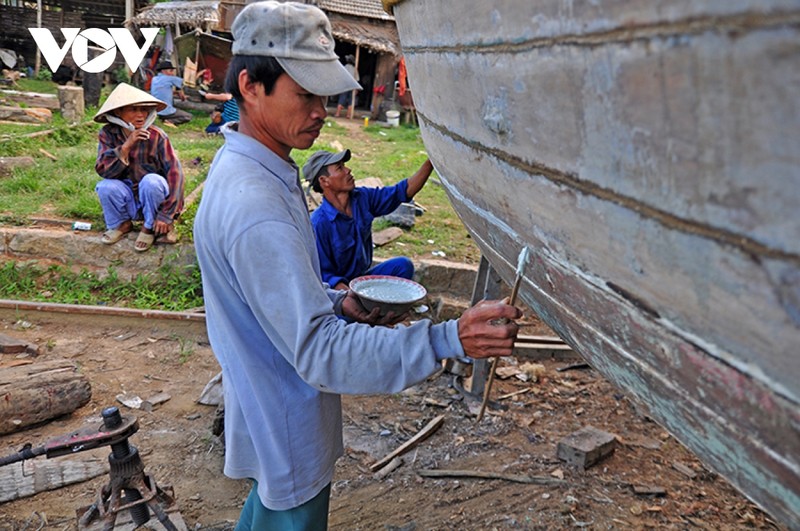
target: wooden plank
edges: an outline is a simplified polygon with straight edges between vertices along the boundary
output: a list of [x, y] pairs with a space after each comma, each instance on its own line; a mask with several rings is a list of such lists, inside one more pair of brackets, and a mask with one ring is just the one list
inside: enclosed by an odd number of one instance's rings
[[[421, 129], [428, 150], [431, 143], [425, 134], [435, 125], [469, 142], [543, 170], [552, 181], [599, 187], [603, 191], [712, 227], [735, 227], [751, 238], [791, 252], [800, 252], [800, 239], [784, 214], [800, 210], [799, 195], [781, 193], [796, 184], [800, 157], [793, 140], [800, 136], [800, 121], [795, 119], [796, 94], [784, 88], [798, 83], [797, 26], [787, 32], [785, 24], [798, 16], [796, 12], [776, 16], [777, 4], [752, 0], [717, 10], [704, 1], [704, 10], [747, 13], [731, 21], [750, 23], [745, 39], [740, 31], [726, 32], [719, 19], [705, 18], [705, 26], [675, 39], [687, 27], [667, 25], [668, 38], [640, 21], [628, 25], [623, 33], [599, 34], [592, 43], [556, 46], [545, 38], [557, 27], [566, 39], [576, 37], [564, 28], [587, 23], [563, 13], [551, 28], [518, 23], [539, 16], [538, 6], [529, 3], [516, 17], [502, 17], [495, 28], [473, 26], [474, 33], [505, 30], [483, 41], [530, 44], [478, 48], [472, 53], [430, 52], [421, 47], [442, 45], [443, 37], [431, 20], [397, 21], [402, 39], [419, 39], [420, 52], [405, 43], [403, 47], [419, 113], [425, 117]], [[492, 179], [495, 172], [460, 174], [445, 169], [445, 178]], [[461, 153], [457, 160], [433, 159], [438, 172], [441, 163], [463, 167], [470, 158]], [[695, 8], [683, 3], [678, 10], [687, 21]], [[757, 176], [762, 170], [775, 176], [768, 184]], [[728, 106], [732, 101], [748, 101], [731, 113]], [[744, 132], [736, 125], [744, 118], [749, 124]], [[469, 8], [491, 10], [491, 5], [480, 7], [473, 1]], [[462, 98], [447, 97], [456, 87]], [[719, 201], [720, 187], [729, 200]], [[531, 197], [513, 187], [516, 196]], [[503, 189], [503, 183], [492, 183], [493, 189]], [[425, 2], [415, 2], [417, 8], [425, 10]], [[521, 85], [525, 90], [501, 90]], [[482, 73], [491, 71], [490, 84]], [[703, 173], [703, 180], [687, 177]], [[413, 26], [403, 33], [403, 23]], [[725, 176], [724, 183], [714, 177]]]
[[562, 485], [566, 483], [564, 480], [551, 477], [519, 475], [487, 471], [459, 470], [437, 469], [421, 469], [416, 472], [421, 476], [439, 478], [445, 477], [466, 478], [489, 479], [496, 479], [526, 484], [547, 485]]
[[63, 458], [47, 459], [42, 458], [23, 461], [0, 467], [0, 503], [34, 495], [41, 492], [88, 480], [107, 473], [108, 463], [107, 459], [89, 455], [83, 456], [76, 455]]
[[[560, 189], [546, 179], [539, 179], [485, 153], [473, 152], [474, 163], [462, 166], [466, 147], [435, 130], [423, 134], [432, 160], [444, 162], [436, 168], [457, 180], [465, 171], [473, 175], [469, 181], [448, 182], [449, 198], [484, 254], [494, 248], [492, 265], [507, 283], [513, 282], [516, 256], [522, 241], [532, 249], [533, 262], [544, 257], [586, 280], [586, 289], [597, 290], [606, 299], [623, 299], [662, 319], [659, 323], [694, 341], [701, 341], [709, 351], [746, 370], [800, 401], [800, 366], [795, 357], [800, 315], [795, 315], [786, 297], [797, 289], [792, 278], [800, 273], [796, 264], [776, 258], [753, 259], [752, 254], [699, 234], [675, 231], [620, 204]], [[630, 332], [614, 328], [598, 308], [595, 321], [613, 337], [625, 338]], [[503, 197], [502, 221], [497, 217], [494, 198], [499, 189], [513, 188], [516, 193]], [[539, 285], [557, 299], [572, 295], [548, 290], [548, 279], [542, 278]], [[537, 230], [531, 230], [529, 212], [536, 212]], [[551, 242], [538, 237], [558, 233], [560, 240]], [[597, 212], [603, 212], [604, 223], [596, 223]], [[577, 295], [574, 308], [586, 307]], [[470, 191], [469, 198], [456, 190]], [[582, 208], [574, 207], [577, 200]], [[522, 298], [530, 306], [532, 301]]]
[[370, 466], [370, 470], [374, 472], [386, 465], [396, 457], [401, 455], [406, 452], [431, 435], [444, 423], [444, 415], [440, 415], [431, 420], [428, 424], [410, 439], [378, 461]]

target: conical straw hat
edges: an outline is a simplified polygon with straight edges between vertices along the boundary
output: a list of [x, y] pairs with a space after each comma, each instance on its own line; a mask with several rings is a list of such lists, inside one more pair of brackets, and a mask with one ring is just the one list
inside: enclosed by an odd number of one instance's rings
[[94, 121], [102, 123], [107, 122], [106, 115], [110, 112], [129, 105], [144, 105], [155, 106], [159, 112], [167, 107], [166, 103], [139, 89], [125, 83], [120, 83], [111, 93], [94, 117]]

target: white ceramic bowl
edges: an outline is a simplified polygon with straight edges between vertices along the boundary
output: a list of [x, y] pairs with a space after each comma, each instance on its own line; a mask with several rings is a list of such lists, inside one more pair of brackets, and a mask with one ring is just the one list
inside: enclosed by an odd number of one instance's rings
[[350, 283], [350, 288], [358, 297], [364, 307], [370, 312], [376, 306], [381, 308], [381, 315], [392, 311], [400, 315], [410, 310], [414, 304], [423, 299], [427, 294], [426, 289], [418, 283], [404, 278], [384, 275], [368, 275], [353, 279]]

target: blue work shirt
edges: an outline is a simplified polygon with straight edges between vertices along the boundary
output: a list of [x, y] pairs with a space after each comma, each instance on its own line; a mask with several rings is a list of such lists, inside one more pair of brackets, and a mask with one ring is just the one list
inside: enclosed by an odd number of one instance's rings
[[352, 279], [365, 274], [372, 264], [373, 256], [372, 225], [374, 218], [391, 213], [402, 203], [408, 200], [407, 193], [408, 183], [407, 178], [393, 186], [377, 188], [356, 187], [350, 194], [352, 217], [340, 212], [324, 198], [319, 208], [312, 213], [311, 220], [315, 234], [320, 263], [322, 280], [334, 288], [339, 282], [349, 283]]
[[173, 105], [173, 88], [182, 89], [183, 81], [180, 77], [163, 74], [157, 74], [151, 81], [151, 86], [150, 91], [151, 95], [167, 104], [167, 107], [158, 113], [158, 115], [167, 116], [175, 113], [176, 109]]

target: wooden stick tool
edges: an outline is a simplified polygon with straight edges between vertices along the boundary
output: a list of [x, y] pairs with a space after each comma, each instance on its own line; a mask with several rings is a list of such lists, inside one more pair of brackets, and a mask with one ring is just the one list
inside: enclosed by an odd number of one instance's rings
[[[517, 296], [523, 275], [525, 266], [528, 260], [529, 251], [527, 246], [522, 248], [518, 257], [515, 281], [512, 287], [509, 303], [511, 305], [515, 304]], [[494, 357], [490, 367], [488, 379], [484, 390], [484, 394], [479, 412], [476, 418], [476, 423], [481, 421], [486, 408], [494, 379], [499, 357]]]

